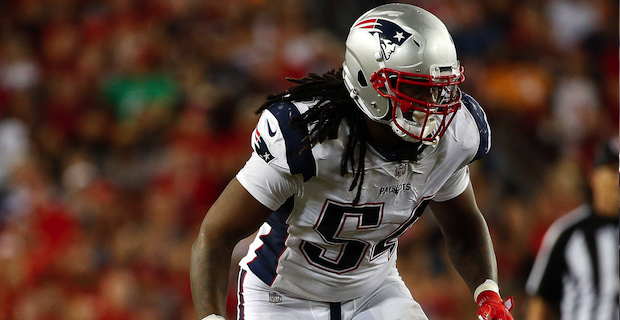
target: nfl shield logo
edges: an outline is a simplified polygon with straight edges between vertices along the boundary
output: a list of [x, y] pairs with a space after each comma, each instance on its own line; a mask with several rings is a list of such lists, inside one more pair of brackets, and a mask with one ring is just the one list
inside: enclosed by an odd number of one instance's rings
[[400, 163], [396, 165], [395, 174], [396, 177], [399, 178], [403, 175], [405, 174], [406, 170], [407, 163]]

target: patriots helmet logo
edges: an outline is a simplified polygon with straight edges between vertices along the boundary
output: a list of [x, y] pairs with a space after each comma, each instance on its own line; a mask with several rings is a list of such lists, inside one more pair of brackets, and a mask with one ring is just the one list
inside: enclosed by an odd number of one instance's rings
[[354, 26], [354, 28], [366, 29], [372, 34], [378, 34], [381, 42], [381, 47], [383, 51], [385, 59], [389, 60], [393, 52], [399, 47], [408, 39], [410, 38], [412, 34], [402, 29], [399, 25], [387, 20], [376, 18], [361, 21]]

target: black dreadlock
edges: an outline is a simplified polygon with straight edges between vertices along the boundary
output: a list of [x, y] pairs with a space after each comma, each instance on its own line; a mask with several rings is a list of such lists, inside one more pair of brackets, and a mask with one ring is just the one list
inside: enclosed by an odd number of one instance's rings
[[[357, 193], [352, 203], [357, 204], [360, 199], [364, 177], [364, 162], [366, 151], [366, 128], [364, 117], [350, 97], [343, 80], [342, 67], [338, 71], [332, 70], [320, 75], [312, 73], [300, 79], [287, 78], [288, 81], [295, 83], [294, 86], [277, 95], [269, 95], [266, 102], [256, 111], [257, 115], [277, 102], [304, 101], [311, 101], [319, 97], [318, 103], [302, 114], [291, 119], [289, 125], [300, 132], [305, 133], [309, 124], [316, 124], [304, 139], [309, 139], [311, 146], [321, 143], [330, 137], [336, 136], [341, 122], [344, 118], [350, 126], [350, 132], [341, 161], [340, 174], [344, 177], [348, 172], [348, 166], [355, 175], [349, 189], [351, 192], [357, 185]], [[358, 147], [358, 162], [356, 167], [354, 153], [356, 146]]]

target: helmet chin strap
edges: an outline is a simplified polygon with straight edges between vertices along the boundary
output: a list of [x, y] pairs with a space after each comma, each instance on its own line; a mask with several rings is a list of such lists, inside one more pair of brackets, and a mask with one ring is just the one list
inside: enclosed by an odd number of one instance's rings
[[[407, 134], [403, 131], [396, 125], [394, 121], [390, 121], [390, 126], [393, 132], [399, 137], [405, 141], [409, 142], [414, 143], [420, 142], [421, 141]], [[434, 147], [438, 144], [440, 138], [436, 137], [431, 141], [422, 141], [422, 144]]]
[[408, 135], [397, 126], [393, 120], [391, 121], [390, 122], [390, 126], [393, 132], [400, 138], [408, 142], [413, 142], [411, 143], [419, 142], [419, 140], [413, 137]]
[[[405, 119], [400, 108], [395, 109], [395, 114], [394, 119], [390, 122], [390, 126], [393, 132], [402, 139], [409, 142], [419, 142], [420, 140], [406, 133], [408, 132], [414, 134], [416, 134], [421, 137], [425, 137], [431, 135], [436, 131], [437, 127], [437, 119], [433, 119], [427, 122], [424, 128], [420, 125], [415, 124]], [[439, 137], [435, 137], [432, 141], [422, 141], [423, 144], [428, 145], [435, 147], [439, 141]], [[396, 108], [395, 105], [391, 107]]]

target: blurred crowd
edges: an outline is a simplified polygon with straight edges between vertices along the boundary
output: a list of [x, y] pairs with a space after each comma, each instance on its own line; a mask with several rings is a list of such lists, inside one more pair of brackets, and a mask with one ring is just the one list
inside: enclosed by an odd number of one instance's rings
[[[301, 77], [309, 72], [322, 73], [342, 65], [346, 33], [357, 16], [384, 1], [358, 0], [10, 0], [0, 1], [0, 319], [49, 320], [194, 320], [189, 284], [190, 249], [202, 218], [219, 193], [250, 156], [250, 135], [257, 119], [254, 113], [268, 95], [288, 87], [285, 77]], [[452, 33], [467, 79], [461, 88], [475, 97], [486, 110], [493, 132], [493, 148], [489, 156], [472, 165], [472, 177], [479, 204], [489, 223], [497, 252], [503, 295], [515, 295], [515, 318], [522, 318], [527, 300], [523, 287], [543, 234], [551, 222], [587, 199], [584, 181], [596, 144], [618, 133], [619, 81], [618, 2], [610, 0], [407, 0], [434, 13], [445, 22]], [[472, 297], [447, 259], [441, 235], [428, 213], [400, 241], [399, 265], [403, 277], [431, 319], [467, 319], [476, 313]], [[244, 251], [241, 242], [236, 259]]]

